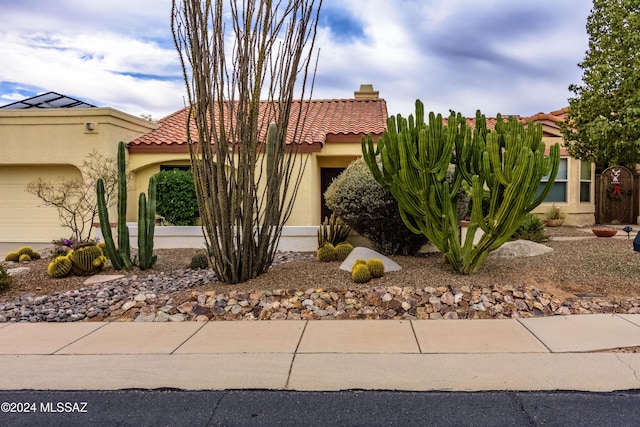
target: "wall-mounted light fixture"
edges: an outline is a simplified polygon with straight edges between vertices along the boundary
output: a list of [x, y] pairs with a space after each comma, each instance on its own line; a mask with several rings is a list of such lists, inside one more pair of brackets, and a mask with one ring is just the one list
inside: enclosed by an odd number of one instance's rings
[[89, 122], [88, 121], [85, 125], [86, 130], [88, 131], [92, 131], [94, 130], [94, 126], [93, 123]]

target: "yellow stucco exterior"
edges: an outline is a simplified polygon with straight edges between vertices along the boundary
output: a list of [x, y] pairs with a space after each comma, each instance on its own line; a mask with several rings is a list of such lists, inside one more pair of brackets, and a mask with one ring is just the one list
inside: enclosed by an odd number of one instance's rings
[[[80, 167], [88, 154], [94, 150], [115, 159], [118, 141], [130, 142], [156, 129], [159, 125], [110, 108], [67, 109], [0, 110], [0, 198], [3, 204], [0, 210], [0, 242], [46, 242], [56, 238], [69, 236], [69, 231], [61, 228], [55, 209], [41, 206], [40, 200], [24, 191], [27, 183], [39, 177], [48, 180], [55, 180], [59, 177], [80, 177]], [[360, 142], [325, 142], [321, 150], [297, 156], [307, 156], [306, 168], [292, 213], [286, 226], [318, 226], [321, 222], [321, 176], [323, 168], [344, 168], [361, 155]], [[147, 191], [149, 178], [160, 170], [161, 166], [190, 165], [189, 153], [137, 153], [128, 154], [128, 168], [132, 176], [129, 197], [128, 221], [136, 221], [137, 194]], [[556, 203], [567, 212], [566, 224], [583, 226], [593, 224], [595, 208], [595, 186], [593, 165], [589, 166], [591, 183], [589, 201], [581, 201], [581, 162], [572, 158], [563, 156], [566, 167], [565, 201]], [[551, 204], [544, 203], [534, 211], [542, 216]], [[547, 136], [543, 139], [548, 144], [560, 141], [558, 136]]]
[[0, 110], [0, 199], [2, 203], [0, 210], [0, 242], [46, 242], [57, 238], [70, 236], [70, 231], [61, 226], [55, 208], [42, 206], [40, 199], [26, 192], [26, 184], [39, 178], [51, 182], [64, 178], [77, 178], [81, 176], [80, 167], [91, 152], [95, 151], [108, 157], [116, 158], [118, 141], [128, 141], [155, 129], [157, 125], [111, 108], [88, 108], [66, 109]]

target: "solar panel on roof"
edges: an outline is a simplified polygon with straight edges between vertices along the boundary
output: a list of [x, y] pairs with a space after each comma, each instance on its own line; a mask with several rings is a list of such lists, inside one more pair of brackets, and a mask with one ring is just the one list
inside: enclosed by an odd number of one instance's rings
[[94, 108], [97, 106], [54, 92], [48, 92], [36, 96], [2, 106], [0, 106], [0, 109], [21, 109], [44, 108]]

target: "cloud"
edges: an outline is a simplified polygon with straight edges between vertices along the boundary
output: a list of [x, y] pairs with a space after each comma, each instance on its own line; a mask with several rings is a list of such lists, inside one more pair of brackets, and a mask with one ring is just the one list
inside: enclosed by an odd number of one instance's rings
[[[499, 112], [525, 115], [554, 110], [567, 105], [569, 84], [580, 82], [581, 72], [578, 66], [587, 47], [585, 25], [591, 4], [582, 0], [551, 1], [539, 0], [534, 4], [504, 0], [374, 0], [360, 1], [324, 0], [316, 43], [320, 53], [314, 98], [348, 98], [364, 83], [371, 83], [387, 101], [390, 114], [410, 114], [416, 98], [422, 99], [427, 109], [446, 114], [450, 108], [472, 116], [477, 108], [491, 115]], [[18, 94], [52, 90], [102, 106], [110, 106], [135, 115], [147, 113], [159, 118], [183, 107], [185, 91], [179, 62], [170, 31], [171, 0], [114, 0], [107, 2], [88, 2], [84, 0], [32, 0], [26, 2], [5, 2], [0, 20], [0, 54], [4, 61], [0, 73], [0, 101], [14, 100]]]

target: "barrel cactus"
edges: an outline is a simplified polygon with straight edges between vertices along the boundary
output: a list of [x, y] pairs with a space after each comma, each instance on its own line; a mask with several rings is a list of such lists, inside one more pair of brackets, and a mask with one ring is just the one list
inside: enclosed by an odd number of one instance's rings
[[71, 273], [72, 265], [71, 260], [66, 256], [59, 256], [54, 259], [49, 265], [47, 271], [49, 276], [53, 278], [62, 278], [67, 276]]
[[370, 258], [372, 259], [367, 260], [366, 265], [368, 268], [370, 272], [372, 277], [382, 277], [384, 274], [384, 264], [380, 259], [374, 258]]
[[353, 268], [351, 273], [353, 281], [357, 283], [365, 283], [371, 280], [371, 273], [366, 265], [367, 264], [356, 264]]
[[31, 256], [25, 253], [21, 255], [20, 254], [19, 260], [18, 262], [22, 263], [29, 262], [32, 260]]
[[356, 267], [355, 266], [359, 264], [366, 265], [367, 260], [363, 259], [357, 259], [352, 266], [352, 269]]
[[21, 255], [16, 252], [10, 252], [6, 254], [4, 258], [4, 261], [9, 261], [18, 262]]
[[190, 269], [205, 269], [209, 268], [209, 259], [207, 255], [203, 252], [199, 251], [194, 254], [191, 258]]
[[353, 250], [353, 246], [350, 244], [346, 242], [342, 242], [335, 246], [336, 258], [336, 259], [340, 261], [344, 261], [351, 252]]
[[39, 252], [35, 251], [33, 251], [31, 255], [31, 258], [34, 260], [41, 259], [41, 254]]
[[317, 259], [322, 262], [328, 262], [336, 260], [336, 250], [334, 246], [330, 242], [326, 242], [317, 249]]
[[85, 244], [78, 247], [68, 256], [72, 263], [72, 270], [75, 275], [89, 275], [103, 270], [105, 266], [106, 256], [105, 258], [100, 248], [94, 244]]
[[17, 252], [18, 254], [19, 255], [25, 255], [23, 254], [29, 255], [30, 258], [33, 254], [33, 251], [31, 247], [27, 246], [26, 246], [19, 248]]

